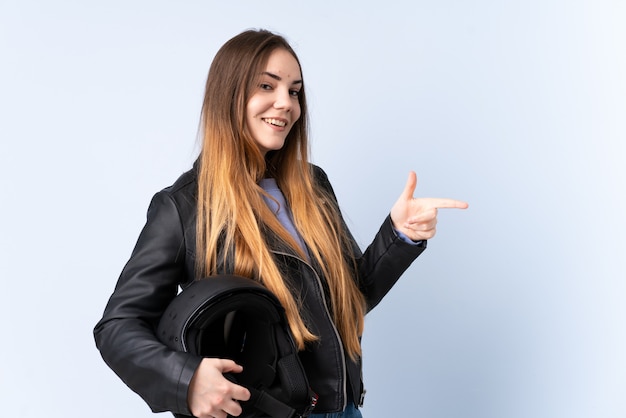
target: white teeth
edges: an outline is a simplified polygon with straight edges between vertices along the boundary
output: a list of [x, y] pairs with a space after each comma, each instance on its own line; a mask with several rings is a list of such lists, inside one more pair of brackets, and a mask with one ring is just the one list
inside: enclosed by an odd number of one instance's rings
[[285, 127], [286, 126], [286, 122], [280, 120], [269, 118], [265, 118], [264, 121], [270, 124], [281, 127]]

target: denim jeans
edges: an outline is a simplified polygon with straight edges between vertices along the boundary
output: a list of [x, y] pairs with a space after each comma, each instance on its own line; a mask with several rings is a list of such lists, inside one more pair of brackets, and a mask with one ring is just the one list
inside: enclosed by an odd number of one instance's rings
[[323, 414], [313, 414], [308, 417], [310, 418], [362, 418], [361, 411], [356, 408], [352, 402], [349, 402], [347, 407], [343, 412]]
[[[309, 415], [309, 418], [362, 418], [362, 415], [359, 409], [356, 408], [352, 402], [349, 402], [346, 408], [343, 412], [331, 413], [327, 413], [313, 414]], [[261, 418], [267, 418], [265, 417], [258, 417]]]

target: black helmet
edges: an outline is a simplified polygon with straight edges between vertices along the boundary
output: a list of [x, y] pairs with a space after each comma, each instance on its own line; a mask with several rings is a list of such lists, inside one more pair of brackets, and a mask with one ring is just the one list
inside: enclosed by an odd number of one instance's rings
[[274, 295], [262, 285], [250, 279], [231, 275], [221, 275], [195, 281], [178, 295], [170, 304], [161, 318], [157, 332], [159, 339], [170, 348], [205, 357], [232, 359], [243, 367], [243, 372], [238, 374], [226, 374], [227, 378], [249, 389], [251, 393], [251, 400], [242, 403], [243, 412], [240, 417], [268, 416], [285, 418], [304, 417], [310, 414], [318, 398], [310, 389], [305, 373], [297, 353], [282, 306]]

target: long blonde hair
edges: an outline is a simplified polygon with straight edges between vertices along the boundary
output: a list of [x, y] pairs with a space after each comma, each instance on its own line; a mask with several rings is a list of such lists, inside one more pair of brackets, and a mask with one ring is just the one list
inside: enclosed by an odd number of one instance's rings
[[299, 63], [295, 53], [283, 37], [264, 30], [251, 31], [241, 33], [224, 44], [215, 57], [209, 71], [202, 111], [202, 147], [198, 180], [197, 258], [196, 267], [198, 278], [217, 274], [218, 265], [231, 261], [235, 274], [257, 279], [276, 295], [285, 309], [292, 333], [299, 349], [318, 338], [307, 327], [299, 312], [299, 305], [286, 283], [268, 245], [267, 234], [272, 233], [304, 258], [303, 252], [265, 203], [259, 181], [268, 174], [275, 178], [292, 212], [295, 225], [305, 241], [311, 258], [317, 262], [329, 288], [332, 315], [347, 352], [353, 359], [360, 355], [359, 337], [362, 333], [365, 310], [364, 298], [354, 280], [355, 269], [350, 240], [342, 226], [339, 210], [324, 190], [317, 185], [308, 161], [307, 114], [304, 87], [299, 94], [301, 116], [291, 129], [282, 148], [262, 155], [244, 122], [246, 105], [272, 52], [277, 49], [289, 51]]

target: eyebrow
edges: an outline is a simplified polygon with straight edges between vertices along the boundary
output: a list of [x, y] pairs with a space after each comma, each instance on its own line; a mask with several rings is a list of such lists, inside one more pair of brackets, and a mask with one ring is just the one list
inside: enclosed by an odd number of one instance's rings
[[[261, 74], [266, 75], [278, 81], [281, 81], [282, 79], [281, 77], [275, 74], [266, 71]], [[304, 82], [300, 79], [301, 80], [294, 80], [292, 83], [292, 85], [301, 84]]]

